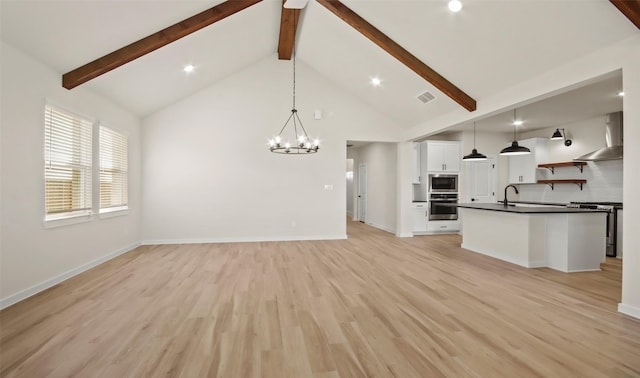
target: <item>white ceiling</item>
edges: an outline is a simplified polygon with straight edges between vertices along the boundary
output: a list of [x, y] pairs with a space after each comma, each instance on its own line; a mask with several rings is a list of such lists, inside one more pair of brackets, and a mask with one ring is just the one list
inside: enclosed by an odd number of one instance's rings
[[[619, 70], [584, 83], [579, 83], [576, 87], [559, 94], [515, 108], [515, 118], [523, 122], [517, 129], [518, 133], [559, 126], [605, 115], [605, 114], [623, 110], [623, 99], [619, 94], [622, 89], [622, 74]], [[475, 120], [477, 132], [498, 132], [513, 131], [514, 109], [501, 113]], [[473, 128], [474, 121], [448, 128], [446, 132], [470, 130]]]
[[[609, 1], [591, 0], [540, 1], [536, 0], [463, 0], [464, 9], [455, 15], [447, 11], [447, 0], [342, 0], [345, 4], [479, 102], [486, 97], [578, 57], [631, 36], [639, 31]], [[84, 85], [102, 94], [142, 117], [152, 113], [263, 59], [276, 56], [282, 0], [266, 0], [228, 18], [89, 82]], [[218, 4], [223, 1], [120, 0], [28, 1], [1, 0], [1, 39], [38, 59], [62, 74], [201, 11]], [[298, 37], [298, 58], [332, 81], [397, 121], [400, 128], [408, 128], [435, 117], [460, 109], [458, 105], [317, 3], [310, 1], [304, 10]], [[426, 90], [432, 92], [438, 99], [427, 104], [420, 103], [415, 97]], [[196, 72], [186, 76], [181, 69], [187, 63], [195, 64]], [[382, 87], [374, 88], [368, 83], [371, 76], [380, 76]]]

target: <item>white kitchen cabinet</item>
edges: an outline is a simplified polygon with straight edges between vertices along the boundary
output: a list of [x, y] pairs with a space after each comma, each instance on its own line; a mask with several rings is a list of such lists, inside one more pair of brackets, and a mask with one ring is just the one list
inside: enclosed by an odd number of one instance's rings
[[421, 143], [415, 143], [414, 141], [412, 148], [412, 162], [413, 166], [412, 173], [412, 184], [421, 184]]
[[460, 230], [460, 223], [458, 220], [454, 220], [446, 221], [440, 220], [438, 221], [432, 221], [428, 222], [427, 229], [428, 233], [432, 234], [435, 233], [454, 233]]
[[547, 138], [532, 138], [519, 141], [519, 145], [527, 147], [531, 150], [531, 154], [521, 155], [509, 156], [509, 183], [520, 184], [535, 183], [540, 179], [544, 179], [546, 174], [546, 169], [538, 169], [538, 164], [547, 163], [548, 155]]
[[461, 159], [460, 154], [460, 142], [454, 141], [427, 141], [427, 171], [432, 172], [460, 172], [460, 163]]
[[428, 217], [428, 206], [427, 202], [422, 202], [418, 203], [413, 203], [413, 233], [424, 233], [427, 231]]

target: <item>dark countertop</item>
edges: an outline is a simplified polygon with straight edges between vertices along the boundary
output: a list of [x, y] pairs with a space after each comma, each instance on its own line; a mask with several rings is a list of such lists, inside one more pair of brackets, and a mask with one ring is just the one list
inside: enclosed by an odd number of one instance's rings
[[457, 205], [456, 207], [482, 210], [514, 213], [527, 214], [550, 214], [557, 213], [555, 214], [568, 213], [603, 213], [603, 210], [574, 208], [552, 207], [539, 207], [517, 206], [505, 206], [501, 204], [496, 204], [484, 203], [480, 204], [468, 203], [462, 203]]
[[523, 201], [515, 200], [513, 201], [509, 200], [509, 203], [515, 203], [540, 205], [559, 206], [565, 206], [569, 203], [549, 202], [527, 201]]

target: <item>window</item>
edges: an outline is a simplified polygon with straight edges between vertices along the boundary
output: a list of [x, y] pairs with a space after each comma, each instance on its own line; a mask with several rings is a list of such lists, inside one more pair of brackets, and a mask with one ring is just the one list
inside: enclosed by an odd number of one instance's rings
[[[97, 122], [69, 111], [47, 104], [45, 108], [44, 147], [45, 197], [45, 227], [56, 227], [90, 220], [89, 215], [99, 213], [109, 217], [127, 213], [119, 211], [128, 209], [128, 139], [126, 135], [104, 126]], [[92, 190], [93, 181], [99, 181], [99, 191]]]
[[128, 155], [127, 136], [117, 132], [107, 127], [100, 126], [99, 130], [100, 188], [100, 213], [126, 209], [128, 202]]
[[45, 219], [50, 220], [75, 216], [90, 215], [92, 207], [92, 121], [61, 109], [48, 105], [45, 108], [44, 156], [45, 170]]

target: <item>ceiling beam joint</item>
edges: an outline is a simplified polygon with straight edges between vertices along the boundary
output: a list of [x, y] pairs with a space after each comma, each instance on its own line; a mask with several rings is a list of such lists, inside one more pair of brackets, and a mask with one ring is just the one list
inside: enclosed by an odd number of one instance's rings
[[[278, 58], [281, 60], [290, 60], [293, 54], [299, 18], [300, 16], [300, 9], [286, 8], [282, 6], [278, 48]], [[283, 0], [283, 4], [287, 1]]]
[[640, 30], [640, 0], [610, 0], [611, 3], [621, 12]]

